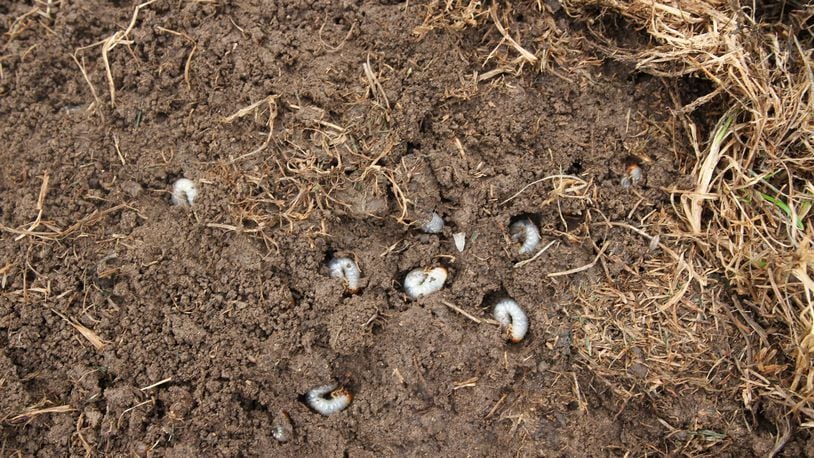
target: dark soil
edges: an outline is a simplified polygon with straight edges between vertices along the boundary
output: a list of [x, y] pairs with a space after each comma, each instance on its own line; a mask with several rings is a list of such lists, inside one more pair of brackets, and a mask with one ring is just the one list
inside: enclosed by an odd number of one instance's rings
[[[474, 84], [473, 77], [498, 39], [491, 27], [431, 31], [421, 40], [411, 32], [424, 20], [425, 6], [409, 2], [157, 2], [142, 9], [129, 40], [108, 53], [117, 98], [112, 108], [100, 45], [77, 52], [99, 99], [97, 103], [72, 54], [128, 26], [135, 3], [65, 0], [46, 17], [30, 16], [22, 26], [13, 22], [36, 4], [1, 4], [0, 151], [0, 393], [3, 454], [41, 455], [294, 456], [600, 456], [674, 452], [686, 438], [664, 425], [690, 430], [706, 414], [704, 427], [726, 435], [716, 452], [739, 456], [768, 452], [775, 445], [771, 428], [749, 431], [739, 424], [740, 400], [696, 391], [691, 398], [662, 393], [658, 409], [645, 396], [624, 402], [577, 357], [573, 335], [580, 322], [577, 296], [647, 255], [648, 242], [627, 231], [587, 231], [602, 219], [635, 221], [671, 206], [665, 189], [682, 180], [667, 135], [649, 128], [673, 106], [662, 82], [610, 64], [568, 79], [530, 69]], [[496, 326], [472, 321], [443, 304], [447, 300], [480, 319], [489, 319], [495, 299], [510, 295], [527, 309], [532, 328], [524, 343], [510, 346]], [[524, 214], [539, 224], [549, 251], [519, 269], [507, 225]], [[452, 276], [441, 293], [415, 302], [405, 298], [400, 283], [409, 269], [446, 264]], [[333, 381], [343, 384], [355, 394], [350, 408], [329, 418], [317, 415], [299, 400], [312, 387]], [[324, 262], [337, 252], [357, 258], [367, 287], [351, 296], [326, 271]], [[406, 220], [436, 209], [448, 222], [442, 235], [426, 235], [399, 222], [398, 188], [412, 201]], [[191, 209], [169, 205], [169, 186], [182, 175], [198, 181], [202, 193]], [[577, 175], [590, 185], [588, 194], [554, 197], [555, 179], [539, 182], [503, 204], [529, 183], [551, 175]], [[252, 155], [268, 133], [268, 104], [228, 124], [224, 118], [270, 95], [277, 108], [271, 145]], [[617, 263], [556, 277], [547, 275], [590, 264], [606, 241]], [[619, 184], [630, 155], [642, 163], [646, 179], [629, 190]], [[277, 443], [271, 431], [286, 411], [295, 432], [288, 443]], [[95, 349], [71, 322], [83, 325], [105, 341], [104, 349]], [[369, 62], [388, 100], [371, 90], [362, 65]], [[49, 177], [39, 224], [26, 234], [36, 219], [43, 176]], [[453, 232], [467, 233], [465, 252], [455, 250]], [[19, 416], [32, 410], [61, 406], [67, 410]]]

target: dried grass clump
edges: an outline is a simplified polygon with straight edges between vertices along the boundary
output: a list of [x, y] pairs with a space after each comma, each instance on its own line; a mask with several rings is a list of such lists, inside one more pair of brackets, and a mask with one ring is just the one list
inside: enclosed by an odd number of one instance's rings
[[[719, 453], [732, 441], [723, 434], [733, 408], [723, 401], [712, 413], [707, 405], [699, 404], [695, 410], [676, 409], [677, 399], [709, 398], [736, 399], [736, 361], [739, 355], [733, 347], [739, 337], [723, 311], [726, 306], [715, 294], [716, 290], [699, 287], [694, 273], [667, 254], [660, 255], [643, 250], [642, 255], [634, 267], [615, 276], [598, 287], [582, 291], [573, 307], [578, 311], [579, 323], [575, 328], [573, 345], [581, 363], [589, 369], [595, 384], [615, 394], [617, 418], [640, 408], [653, 409], [670, 432], [664, 439], [673, 454], [680, 449], [683, 455], [696, 456], [715, 451]], [[596, 230], [594, 235], [603, 233], [611, 240], [625, 239], [625, 229]]]
[[542, 1], [522, 2], [516, 7], [508, 2], [493, 2], [469, 0], [436, 0], [428, 3], [423, 23], [414, 29], [414, 34], [422, 39], [435, 29], [458, 32], [471, 27], [483, 29], [483, 44], [488, 47], [488, 52], [481, 65], [486, 70], [478, 75], [477, 80], [482, 81], [504, 74], [520, 74], [524, 68], [532, 68], [566, 78], [574, 74], [590, 80], [590, 69], [599, 65], [601, 61], [584, 52], [588, 47], [582, 34], [563, 28], [564, 24], [555, 21], [551, 7]]
[[412, 178], [412, 164], [393, 159], [395, 140], [389, 127], [391, 107], [381, 84], [382, 73], [376, 71], [369, 61], [360, 68], [360, 85], [355, 91], [357, 108], [347, 120], [329, 119], [325, 109], [271, 96], [242, 108], [224, 119], [224, 123], [238, 123], [261, 124], [267, 130], [265, 140], [253, 150], [238, 155], [218, 165], [211, 174], [234, 184], [231, 194], [235, 197], [230, 206], [229, 224], [211, 223], [212, 227], [260, 234], [268, 244], [275, 245], [268, 231], [278, 226], [317, 235], [327, 235], [327, 219], [342, 215], [358, 218], [392, 218], [405, 225], [411, 203], [403, 191]]
[[[8, 48], [10, 43], [30, 30], [35, 29], [37, 25], [50, 32], [50, 27], [53, 23], [56, 13], [61, 5], [61, 1], [55, 0], [35, 0], [30, 8], [25, 12], [15, 17], [11, 23], [2, 25], [4, 41], [2, 48], [4, 50]], [[18, 8], [23, 9], [23, 5], [17, 5]]]
[[[713, 91], [675, 109], [694, 163], [686, 171], [696, 179], [694, 189], [673, 189], [676, 213], [683, 221], [671, 229], [679, 244], [695, 246], [697, 255], [687, 261], [699, 265], [710, 263], [710, 274], [723, 276], [734, 294], [725, 300], [729, 309], [741, 308], [731, 322], [744, 327], [748, 359], [741, 367], [742, 397], [747, 408], [755, 408], [763, 398], [780, 404], [806, 427], [814, 427], [814, 280], [810, 277], [814, 262], [814, 227], [809, 214], [814, 201], [814, 75], [811, 24], [814, 8], [786, 2], [774, 9], [760, 5], [757, 10], [722, 1], [682, 1], [666, 3], [656, 1], [566, 0], [569, 13], [585, 22], [596, 38], [600, 48], [614, 58], [633, 63], [641, 71], [668, 78], [696, 75], [712, 82]], [[619, 33], [603, 28], [610, 18], [624, 17], [626, 23], [646, 33], [649, 40], [634, 49], [617, 44]], [[695, 121], [688, 115], [706, 104], [724, 113], [714, 126]]]
[[413, 33], [422, 39], [431, 31], [437, 29], [441, 29], [453, 31], [460, 31], [466, 28], [479, 25], [490, 14], [483, 1], [447, 0], [443, 1], [439, 0], [432, 0], [426, 6], [426, 13], [422, 24], [414, 29]]

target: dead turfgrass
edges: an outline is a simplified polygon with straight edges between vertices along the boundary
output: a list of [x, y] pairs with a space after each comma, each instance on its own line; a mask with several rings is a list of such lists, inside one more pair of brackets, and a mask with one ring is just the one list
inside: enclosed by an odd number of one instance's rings
[[[713, 91], [683, 105], [677, 104], [675, 112], [695, 163], [687, 170], [697, 183], [693, 190], [670, 190], [682, 205], [674, 209], [679, 221], [667, 226], [676, 245], [688, 250], [687, 262], [706, 269], [706, 277], [723, 276], [722, 291], [732, 291], [722, 297], [711, 296], [728, 316], [719, 316], [743, 332], [747, 360], [738, 362], [744, 406], [748, 409], [758, 408], [762, 399], [783, 405], [789, 415], [803, 427], [814, 427], [814, 284], [809, 275], [814, 247], [809, 211], [814, 201], [812, 178], [814, 151], [814, 104], [811, 30], [805, 27], [814, 13], [812, 7], [789, 8], [781, 18], [737, 8], [726, 2], [681, 2], [679, 6], [656, 2], [592, 2], [571, 1], [566, 4], [572, 14], [579, 16], [598, 4], [603, 12], [614, 12], [647, 33], [653, 44], [632, 50], [616, 45], [598, 26], [591, 29], [604, 49], [618, 58], [635, 64], [639, 70], [670, 79], [690, 74], [701, 76], [713, 82]], [[698, 125], [688, 114], [715, 99], [725, 112], [714, 127]], [[700, 132], [706, 127], [711, 133], [705, 142]], [[739, 316], [730, 313], [734, 306]]]
[[[225, 216], [226, 220], [209, 222], [208, 226], [248, 233], [256, 233], [265, 240], [268, 248], [276, 245], [269, 231], [277, 226], [294, 230], [295, 225], [313, 235], [328, 236], [327, 219], [342, 214], [358, 218], [392, 218], [405, 225], [413, 221], [413, 204], [404, 191], [411, 179], [415, 165], [407, 161], [396, 162], [390, 158], [396, 144], [393, 132], [389, 129], [391, 106], [381, 82], [385, 74], [393, 70], [385, 67], [377, 71], [369, 56], [360, 69], [359, 86], [351, 89], [352, 104], [363, 106], [363, 115], [344, 126], [328, 118], [325, 110], [316, 106], [305, 105], [295, 100], [282, 100], [275, 94], [239, 109], [222, 120], [235, 128], [250, 131], [262, 125], [265, 139], [257, 148], [216, 164], [211, 172], [220, 181], [232, 184], [232, 214]], [[279, 109], [286, 111], [285, 122], [277, 122]]]
[[46, 407], [51, 401], [44, 400], [36, 405], [32, 406], [17, 414], [4, 419], [0, 423], [17, 424], [26, 423], [41, 415], [56, 413], [69, 413], [77, 410], [73, 407], [69, 405], [52, 406]]
[[38, 26], [51, 33], [50, 26], [52, 25], [56, 11], [61, 7], [61, 0], [35, 0], [28, 11], [16, 16], [11, 23], [5, 26], [6, 32], [4, 33], [5, 41], [2, 48], [5, 51], [13, 41], [22, 36], [29, 31], [34, 29]]
[[[110, 52], [119, 45], [129, 45], [134, 42], [128, 39], [130, 33], [136, 25], [140, 10], [155, 2], [157, 0], [149, 0], [145, 2], [137, 5], [134, 9], [131, 20], [126, 29], [117, 31], [107, 38], [87, 46], [81, 47], [74, 52], [73, 58], [79, 67], [86, 81], [95, 97], [96, 97], [96, 91], [93, 85], [88, 78], [86, 70], [77, 57], [79, 52], [100, 46], [102, 59], [104, 64], [110, 98], [110, 106], [115, 108], [116, 102], [116, 88], [109, 57]], [[93, 104], [88, 109], [92, 110]], [[94, 101], [98, 104], [98, 98]]]
[[[508, 2], [497, 4], [489, 2], [469, 0], [435, 0], [428, 2], [423, 22], [412, 31], [420, 40], [437, 29], [456, 32], [472, 27], [483, 29], [484, 40], [490, 47], [482, 57], [482, 68], [490, 68], [473, 76], [476, 82], [486, 81], [504, 74], [519, 75], [526, 68], [553, 74], [566, 80], [575, 75], [586, 80], [591, 80], [591, 70], [602, 64], [601, 60], [584, 51], [590, 47], [583, 35], [571, 32], [555, 20], [554, 14], [559, 9], [558, 4], [539, 0], [531, 2], [519, 2], [523, 6], [516, 8]], [[518, 12], [529, 14], [533, 19], [521, 23], [515, 20]]]
[[[790, 12], [783, 22], [767, 21], [724, 3], [681, 2], [681, 10], [666, 4], [633, 1], [621, 3], [600, 2], [604, 7], [621, 15], [656, 39], [653, 46], [632, 51], [619, 48], [606, 38], [604, 46], [618, 58], [635, 63], [640, 70], [672, 79], [690, 73], [704, 76], [714, 84], [713, 91], [675, 110], [695, 158], [695, 164], [688, 171], [697, 183], [694, 190], [671, 190], [682, 203], [674, 212], [681, 220], [668, 226], [675, 241], [695, 253], [686, 259], [693, 264], [706, 267], [707, 274], [725, 277], [721, 290], [733, 292], [717, 299], [725, 315], [719, 316], [741, 330], [745, 348], [742, 361], [732, 357], [741, 375], [741, 397], [747, 410], [759, 409], [763, 400], [784, 406], [788, 415], [803, 427], [814, 427], [814, 306], [812, 302], [812, 228], [808, 215], [814, 196], [812, 184], [812, 144], [814, 103], [810, 36], [798, 38], [814, 11], [810, 8]], [[727, 109], [705, 142], [689, 113], [716, 98]], [[585, 2], [572, 2], [568, 5], [576, 12], [588, 6]]]

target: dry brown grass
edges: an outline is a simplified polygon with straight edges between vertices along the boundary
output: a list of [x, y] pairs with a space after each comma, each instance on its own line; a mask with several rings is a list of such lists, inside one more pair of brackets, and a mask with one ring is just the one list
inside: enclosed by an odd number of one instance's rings
[[[619, 278], [608, 278], [604, 287], [580, 297], [585, 325], [581, 331], [583, 360], [626, 401], [662, 390], [722, 389], [733, 384], [746, 410], [755, 413], [769, 406], [781, 406], [787, 418], [774, 418], [780, 431], [790, 431], [787, 423], [814, 428], [814, 228], [810, 216], [814, 200], [814, 87], [812, 23], [814, 8], [799, 1], [740, 7], [737, 2], [684, 0], [670, 2], [646, 0], [563, 0], [565, 10], [585, 31], [560, 29], [552, 18], [551, 3], [531, 2], [510, 3], [448, 0], [429, 2], [423, 24], [414, 31], [421, 38], [438, 28], [455, 31], [481, 27], [496, 45], [484, 60], [485, 79], [531, 67], [557, 75], [588, 69], [598, 63], [584, 51], [590, 47], [603, 57], [627, 62], [640, 71], [662, 77], [668, 87], [677, 88], [682, 77], [694, 76], [711, 82], [709, 93], [684, 101], [682, 91], [674, 89], [675, 117], [659, 128], [673, 134], [677, 158], [687, 158], [685, 172], [694, 179], [693, 188], [669, 190], [675, 203], [672, 210], [635, 226], [616, 223], [616, 228], [645, 236], [662, 254], [644, 261], [643, 268], [627, 270]], [[523, 11], [526, 17], [522, 24], [514, 20], [513, 10]], [[528, 35], [530, 23], [546, 24], [533, 35]], [[724, 375], [729, 371], [740, 374], [739, 381]], [[778, 433], [778, 448], [789, 437]], [[704, 453], [704, 446], [684, 452]], [[646, 365], [630, 372], [637, 361]]]
[[[627, 246], [625, 253], [639, 252], [639, 256], [632, 260], [619, 258], [617, 249], [606, 250], [609, 254], [599, 258], [605, 278], [601, 283], [578, 293], [575, 308], [578, 322], [574, 331], [574, 346], [584, 367], [588, 368], [599, 384], [614, 393], [619, 401], [616, 416], [624, 415], [630, 405], [652, 406], [663, 425], [672, 433], [665, 437], [673, 452], [694, 456], [722, 452], [726, 446], [723, 431], [715, 429], [730, 421], [722, 411], [705, 418], [702, 408], [676, 411], [676, 405], [700, 392], [705, 397], [737, 398], [737, 368], [744, 356], [738, 334], [725, 310], [726, 306], [722, 288], [708, 285], [712, 270], [707, 263], [695, 263], [699, 252], [690, 244], [659, 241], [676, 221], [663, 213], [636, 224], [606, 221], [603, 215], [592, 212], [591, 238], [601, 238], [616, 246], [623, 244]], [[673, 440], [674, 435], [685, 439]]]
[[2, 423], [15, 424], [24, 423], [28, 422], [41, 415], [56, 413], [69, 413], [77, 410], [70, 405], [65, 405], [46, 407], [51, 402], [47, 400], [43, 400], [43, 401], [26, 409], [22, 412], [18, 414], [2, 420]]
[[[83, 47], [76, 49], [72, 57], [80, 70], [86, 83], [89, 87], [94, 99], [94, 104], [88, 107], [88, 111], [93, 111], [98, 105], [100, 101], [96, 90], [88, 75], [84, 62], [83, 52], [97, 47], [101, 47], [101, 58], [104, 65], [110, 99], [110, 106], [115, 108], [116, 102], [116, 86], [111, 68], [109, 56], [112, 50], [121, 45], [129, 46], [134, 43], [129, 37], [138, 20], [140, 11], [155, 2], [157, 0], [149, 0], [135, 6], [133, 12], [131, 19], [126, 29], [117, 31], [105, 39]], [[188, 84], [189, 61], [195, 49], [190, 53], [185, 70], [185, 78]]]
[[[362, 218], [391, 218], [408, 225], [412, 205], [402, 189], [411, 179], [411, 164], [390, 161], [395, 143], [389, 129], [391, 107], [380, 81], [387, 69], [379, 70], [369, 59], [360, 68], [359, 87], [353, 89], [364, 116], [352, 120], [350, 125], [341, 125], [329, 118], [323, 108], [272, 96], [239, 109], [223, 121], [229, 123], [262, 123], [267, 132], [265, 141], [256, 148], [220, 164], [211, 173], [219, 179], [234, 184], [232, 206], [233, 214], [229, 216], [229, 224], [214, 223], [217, 227], [255, 233], [263, 237], [269, 246], [276, 244], [270, 234], [273, 227], [301, 230], [314, 235], [327, 235], [328, 219], [341, 215]], [[277, 110], [286, 110], [285, 122], [277, 122]], [[229, 128], [248, 128], [244, 125]]]
[[50, 32], [50, 27], [53, 21], [55, 12], [61, 5], [61, 0], [35, 0], [29, 9], [22, 14], [15, 17], [13, 21], [5, 26], [6, 31], [4, 34], [5, 41], [2, 49], [6, 49], [12, 41], [38, 26]]
[[[674, 189], [676, 215], [683, 220], [669, 228], [678, 243], [695, 251], [687, 262], [708, 266], [707, 273], [725, 277], [724, 288], [734, 296], [719, 298], [730, 312], [737, 309], [729, 320], [743, 329], [749, 356], [740, 367], [743, 401], [749, 410], [765, 399], [781, 404], [804, 426], [814, 427], [814, 282], [810, 277], [814, 232], [808, 215], [814, 200], [814, 104], [811, 30], [804, 28], [814, 13], [814, 8], [788, 4], [785, 11], [762, 11], [762, 15], [721, 2], [684, 1], [673, 4], [648, 1], [568, 1], [570, 14], [585, 18], [603, 50], [635, 65], [639, 70], [670, 79], [692, 74], [713, 82], [712, 92], [675, 108], [686, 142], [695, 159], [688, 171], [695, 179], [694, 189]], [[598, 7], [601, 14], [615, 13], [651, 38], [650, 44], [629, 50], [618, 45], [594, 14]], [[713, 127], [701, 125], [689, 114], [713, 100], [725, 113]]]
[[[814, 12], [812, 8], [785, 11], [783, 18], [761, 17], [745, 9], [732, 8], [729, 2], [681, 1], [677, 6], [648, 1], [606, 2], [569, 1], [570, 10], [577, 15], [598, 4], [606, 11], [613, 11], [647, 32], [655, 44], [634, 50], [621, 49], [604, 37], [604, 46], [620, 58], [634, 63], [642, 71], [670, 78], [691, 74], [707, 78], [714, 85], [711, 93], [676, 109], [696, 162], [689, 171], [696, 181], [695, 189], [673, 191], [681, 206], [675, 208], [684, 223], [672, 229], [679, 239], [694, 245], [698, 254], [690, 262], [711, 264], [711, 272], [725, 277], [735, 298], [723, 298], [726, 307], [745, 307], [738, 311], [750, 329], [746, 337], [749, 357], [741, 368], [743, 396], [747, 408], [764, 397], [783, 405], [808, 428], [814, 426], [814, 308], [812, 298], [814, 284], [810, 277], [814, 230], [808, 217], [814, 198], [814, 186], [811, 181], [814, 162], [814, 108], [811, 31], [803, 28]], [[703, 129], [688, 114], [715, 97], [728, 110], [710, 133], [707, 141], [700, 133]], [[596, 28], [596, 35], [603, 38], [605, 32]]]
[[[471, 27], [480, 27], [484, 34], [484, 42], [491, 46], [482, 61], [483, 72], [478, 73], [476, 80], [482, 82], [503, 74], [520, 74], [526, 68], [550, 73], [565, 79], [575, 75], [590, 80], [590, 70], [601, 64], [601, 60], [585, 52], [587, 44], [583, 35], [567, 30], [555, 21], [551, 7], [542, 1], [521, 2], [521, 6], [515, 7], [509, 2], [492, 2], [469, 0], [434, 0], [427, 3], [424, 21], [412, 31], [418, 38], [424, 38], [434, 30], [439, 29], [456, 32]], [[514, 19], [519, 12], [531, 17], [522, 23]]]

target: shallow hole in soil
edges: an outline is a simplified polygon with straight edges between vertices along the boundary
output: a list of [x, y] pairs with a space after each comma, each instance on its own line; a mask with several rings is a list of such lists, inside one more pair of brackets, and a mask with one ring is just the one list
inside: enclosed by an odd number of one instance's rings
[[112, 385], [114, 381], [114, 377], [112, 373], [105, 367], [103, 366], [98, 368], [99, 377], [98, 378], [98, 387], [103, 391]]
[[573, 232], [577, 230], [585, 221], [585, 214], [568, 214], [564, 213], [562, 216], [565, 223], [564, 225], [562, 221], [558, 220], [556, 224], [558, 230], [565, 232]]
[[165, 416], [166, 412], [166, 407], [165, 403], [161, 400], [159, 399], [155, 399], [153, 411], [154, 414], [157, 419], [161, 419]]
[[242, 395], [237, 395], [236, 397], [238, 402], [244, 410], [249, 411], [267, 411], [261, 403], [254, 399], [249, 399]]
[[104, 291], [108, 291], [112, 290], [112, 289], [115, 284], [115, 279], [108, 277], [97, 277], [94, 283], [95, 283], [97, 287]]
[[583, 170], [583, 164], [581, 159], [575, 158], [570, 165], [566, 171], [566, 175], [579, 175]]
[[412, 154], [417, 151], [421, 151], [421, 144], [419, 143], [411, 142], [407, 142], [406, 147], [406, 153], [408, 154]]
[[537, 226], [538, 229], [542, 227], [542, 222], [543, 218], [541, 213], [521, 213], [510, 218], [509, 224], [507, 227], [507, 232], [512, 225], [519, 221], [530, 221]]
[[427, 115], [420, 121], [419, 126], [419, 131], [422, 133], [428, 133], [432, 128], [432, 120], [430, 115]]
[[173, 170], [166, 173], [163, 181], [165, 185], [171, 185], [177, 180], [184, 177], [183, 171], [179, 170]]
[[491, 316], [494, 305], [498, 302], [503, 299], [510, 298], [510, 296], [504, 287], [501, 285], [500, 289], [491, 290], [484, 295], [481, 304], [481, 309], [487, 314]]
[[241, 220], [241, 224], [245, 230], [253, 230], [258, 228], [258, 225], [256, 221], [251, 219], [250, 219], [245, 218]]
[[110, 295], [110, 300], [117, 306], [121, 307], [125, 302], [125, 298], [121, 296], [117, 295]]

